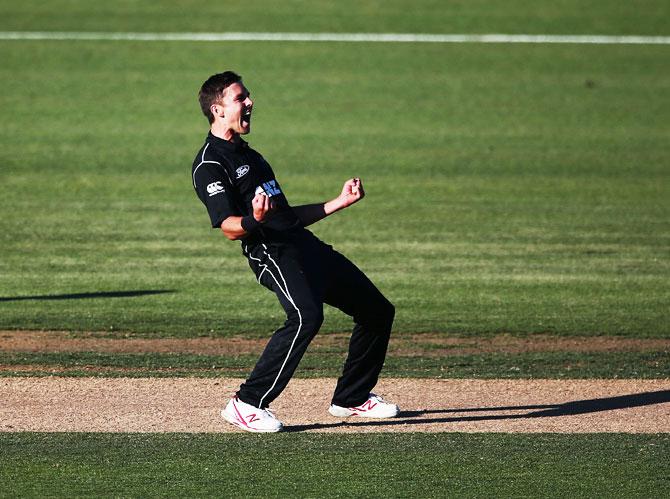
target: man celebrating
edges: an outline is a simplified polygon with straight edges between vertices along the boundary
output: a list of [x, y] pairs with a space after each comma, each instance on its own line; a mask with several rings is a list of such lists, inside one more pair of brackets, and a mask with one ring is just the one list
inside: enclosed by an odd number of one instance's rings
[[328, 202], [291, 207], [269, 164], [240, 137], [250, 132], [253, 101], [240, 76], [230, 71], [211, 76], [202, 86], [199, 93], [200, 106], [210, 125], [210, 131], [193, 164], [192, 179], [197, 195], [206, 207], [214, 228], [220, 228], [228, 239], [241, 241], [243, 252], [259, 283], [275, 293], [287, 316], [284, 325], [274, 332], [252, 372], [221, 413], [224, 419], [244, 430], [254, 432], [277, 432], [283, 425], [268, 409], [269, 405], [286, 387], [307, 347], [322, 325], [324, 302], [338, 308], [353, 318], [355, 324], [342, 374], [337, 383], [329, 411], [335, 417], [359, 416], [375, 418], [395, 417], [399, 408], [372, 393], [383, 365], [394, 315], [394, 307], [352, 262], [313, 235], [305, 227], [357, 202], [365, 196], [360, 178], [347, 179], [340, 195]]

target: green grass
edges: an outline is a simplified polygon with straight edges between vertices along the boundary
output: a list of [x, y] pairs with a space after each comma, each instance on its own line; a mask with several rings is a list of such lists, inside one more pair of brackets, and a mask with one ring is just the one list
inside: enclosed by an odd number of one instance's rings
[[670, 439], [667, 435], [633, 435], [611, 434], [585, 435], [537, 435], [473, 434], [280, 435], [88, 434], [6, 434], [0, 434], [0, 473], [3, 477], [0, 493], [4, 497], [57, 496], [298, 497], [511, 497], [657, 497], [668, 488]]
[[[357, 262], [397, 306], [397, 331], [472, 334], [544, 332], [565, 335], [669, 336], [670, 266], [670, 145], [670, 48], [663, 46], [448, 45], [301, 43], [0, 42], [0, 106], [7, 117], [0, 126], [0, 328], [116, 331], [168, 336], [227, 335], [265, 336], [284, 320], [274, 296], [256, 284], [237, 246], [208, 228], [208, 219], [190, 184], [190, 164], [207, 130], [194, 97], [201, 82], [214, 71], [233, 67], [243, 74], [256, 100], [254, 130], [249, 139], [272, 164], [291, 202], [298, 204], [334, 197], [344, 179], [359, 174], [366, 183], [368, 198], [350, 210], [314, 226], [315, 232]], [[577, 22], [578, 3], [498, 5], [474, 2], [441, 9], [425, 2], [403, 20], [400, 2], [385, 7], [380, 31], [417, 31], [434, 32], [479, 30], [469, 19], [481, 19], [483, 31], [546, 31], [628, 33], [637, 19], [640, 33], [660, 33], [666, 2], [651, 2], [643, 9], [598, 2]], [[114, 1], [94, 15], [85, 2], [5, 4], [0, 29], [64, 29], [221, 30], [218, 5], [191, 20], [173, 5], [164, 16], [149, 16], [153, 7], [120, 1], [127, 18], [114, 15]], [[301, 12], [295, 30], [320, 30], [330, 13], [324, 3], [298, 9], [292, 4], [259, 13], [264, 3], [251, 3], [249, 16], [258, 15], [257, 30], [270, 29], [263, 19], [277, 19], [276, 29], [289, 29], [281, 12]], [[170, 292], [121, 298], [25, 299], [31, 297], [146, 290]], [[348, 318], [328, 310], [324, 331], [349, 330]], [[343, 31], [362, 30], [352, 14], [342, 14]], [[369, 20], [374, 8], [351, 9]], [[536, 23], [525, 23], [539, 9]]]
[[336, 2], [314, 2], [306, 0], [289, 0], [282, 2], [268, 2], [264, 0], [233, 0], [216, 3], [197, 0], [139, 2], [131, 0], [118, 0], [92, 3], [85, 0], [52, 0], [48, 2], [29, 0], [18, 4], [9, 0], [1, 0], [0, 9], [3, 15], [2, 27], [6, 30], [135, 31], [255, 31], [404, 32], [437, 33], [470, 32], [481, 33], [654, 34], [667, 35], [667, 17], [670, 12], [667, 3], [659, 0], [646, 0], [643, 6], [620, 0], [595, 0], [585, 4], [577, 0], [542, 1], [512, 0], [502, 3], [485, 0], [460, 0], [445, 2], [438, 0], [420, 0], [409, 3], [405, 0], [369, 0], [362, 2], [343, 0]]
[[[361, 205], [315, 226], [316, 233], [358, 262], [397, 306], [398, 333], [427, 331], [473, 335], [549, 333], [564, 335], [608, 334], [635, 337], [669, 337], [670, 267], [670, 80], [667, 46], [436, 45], [309, 43], [0, 42], [0, 199], [0, 328], [91, 331], [140, 336], [265, 336], [284, 320], [274, 297], [256, 285], [236, 245], [209, 229], [207, 218], [190, 185], [190, 163], [206, 132], [194, 97], [201, 82], [213, 72], [233, 67], [243, 75], [256, 101], [252, 142], [271, 163], [292, 203], [313, 202], [336, 194], [343, 179], [362, 175], [369, 195]], [[0, 433], [0, 497], [47, 496], [441, 496], [657, 497], [668, 488], [668, 435], [471, 435], [465, 434], [275, 435], [132, 435]], [[137, 31], [287, 31], [667, 35], [667, 1], [629, 2], [433, 1], [315, 2], [296, 1], [164, 2], [57, 0], [48, 2], [0, 0], [0, 30]], [[669, 377], [667, 352], [591, 354], [558, 353], [389, 358], [384, 375], [428, 377]], [[40, 376], [64, 367], [67, 375], [91, 375], [90, 365], [106, 374], [168, 376], [244, 375], [256, 357], [1, 353], [0, 362], [19, 366], [42, 361]], [[306, 356], [299, 375], [336, 375], [342, 352]], [[325, 331], [350, 329], [347, 318], [328, 310]]]
[[[591, 353], [562, 352], [473, 354], [435, 357], [418, 356], [406, 357], [388, 357], [384, 369], [384, 377], [517, 379], [538, 378], [572, 379], [591, 378], [622, 378], [651, 379], [670, 378], [670, 356], [667, 351], [649, 351], [645, 352], [613, 352]], [[18, 368], [0, 371], [0, 376], [85, 376], [166, 377], [194, 376], [201, 377], [246, 377], [257, 360], [257, 355], [237, 355], [233, 356], [147, 353], [131, 354], [116, 354], [84, 352], [58, 353], [12, 353], [0, 352], [0, 365]], [[295, 377], [336, 377], [340, 375], [345, 353], [312, 353], [308, 352], [301, 362]], [[30, 366], [30, 371], [20, 370], [23, 366]]]

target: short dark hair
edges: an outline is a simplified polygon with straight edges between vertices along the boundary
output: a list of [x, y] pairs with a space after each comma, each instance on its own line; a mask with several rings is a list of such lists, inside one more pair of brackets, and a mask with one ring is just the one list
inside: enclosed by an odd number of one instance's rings
[[223, 96], [224, 90], [231, 85], [242, 81], [242, 77], [231, 71], [226, 71], [211, 76], [204, 82], [200, 89], [198, 97], [201, 109], [203, 113], [207, 118], [210, 124], [214, 122], [214, 117], [211, 111], [211, 106], [219, 101]]

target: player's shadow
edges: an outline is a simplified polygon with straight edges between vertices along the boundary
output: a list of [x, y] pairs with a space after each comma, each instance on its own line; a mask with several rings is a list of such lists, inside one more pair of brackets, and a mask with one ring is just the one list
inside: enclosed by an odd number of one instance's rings
[[167, 290], [141, 290], [119, 291], [97, 292], [63, 294], [43, 295], [22, 296], [8, 297], [0, 297], [0, 302], [36, 300], [71, 300], [84, 299], [107, 298], [122, 298], [173, 293], [177, 291], [169, 289]]
[[[651, 405], [670, 402], [670, 390], [661, 390], [613, 397], [573, 401], [560, 404], [465, 408], [401, 411], [398, 417], [389, 420], [351, 421], [324, 424], [320, 423], [290, 426], [286, 427], [284, 431], [297, 432], [342, 427], [375, 427], [447, 423], [544, 418], [584, 414]], [[432, 414], [494, 413], [498, 411], [531, 411], [521, 414], [489, 414], [432, 418], [421, 417]]]

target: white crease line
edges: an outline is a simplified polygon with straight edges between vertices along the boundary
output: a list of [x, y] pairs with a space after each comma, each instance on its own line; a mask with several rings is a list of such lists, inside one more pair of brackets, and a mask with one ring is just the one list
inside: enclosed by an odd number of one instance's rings
[[539, 35], [517, 34], [412, 34], [374, 33], [273, 33], [251, 32], [195, 33], [151, 33], [129, 32], [30, 32], [2, 31], [0, 35], [0, 40], [42, 40], [127, 41], [203, 41], [207, 42], [228, 41], [284, 41], [313, 42], [317, 41], [328, 42], [381, 42], [404, 43], [517, 43], [558, 44], [629, 44], [670, 45], [670, 36], [618, 36], [596, 35]]

